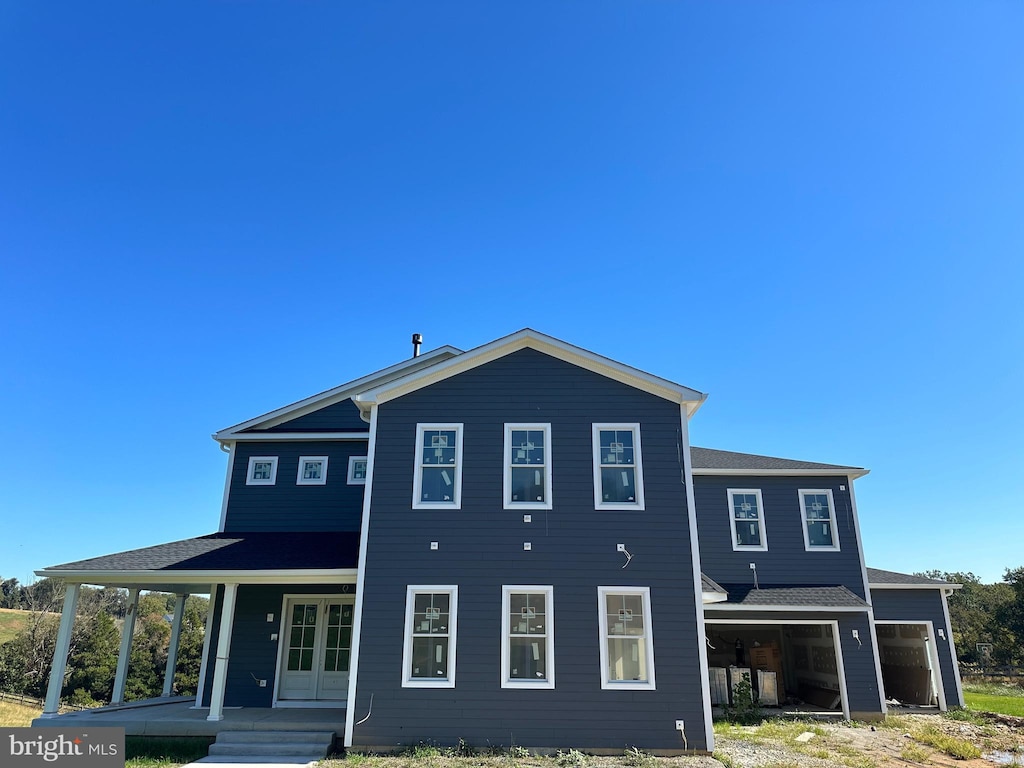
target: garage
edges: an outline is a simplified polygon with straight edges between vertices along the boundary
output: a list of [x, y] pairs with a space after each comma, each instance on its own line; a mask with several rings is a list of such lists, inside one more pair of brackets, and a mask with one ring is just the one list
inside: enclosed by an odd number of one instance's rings
[[935, 708], [945, 711], [946, 705], [939, 668], [934, 629], [931, 622], [916, 622], [904, 623], [876, 621], [875, 626], [884, 693], [889, 707]]

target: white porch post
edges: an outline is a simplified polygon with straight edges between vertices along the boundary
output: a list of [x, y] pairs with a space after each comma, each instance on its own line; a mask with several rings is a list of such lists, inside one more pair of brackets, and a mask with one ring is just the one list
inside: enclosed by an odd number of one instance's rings
[[224, 587], [224, 593], [211, 694], [210, 710], [207, 721], [219, 721], [223, 719], [223, 707], [234, 612], [238, 583], [226, 583]]
[[204, 637], [196, 697], [193, 709], [201, 709], [205, 692], [210, 646], [215, 615], [215, 605], [217, 593], [217, 584], [211, 584], [209, 592], [209, 600], [204, 632]]
[[171, 696], [177, 664], [177, 659], [184, 609], [188, 594], [176, 594], [176, 599], [168, 650], [168, 657], [165, 672], [164, 684], [162, 694], [165, 697]]
[[61, 618], [56, 642], [44, 709], [42, 714], [44, 718], [57, 716], [58, 712], [75, 616], [80, 589], [80, 584], [68, 584], [66, 589]]
[[123, 623], [121, 640], [112, 694], [112, 704], [121, 704], [124, 700], [124, 693], [127, 677], [129, 660], [140, 590], [132, 587], [129, 592], [126, 615]]

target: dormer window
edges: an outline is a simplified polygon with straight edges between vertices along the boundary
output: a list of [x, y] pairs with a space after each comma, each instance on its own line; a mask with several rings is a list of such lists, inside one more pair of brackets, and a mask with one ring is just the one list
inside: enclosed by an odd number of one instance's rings
[[327, 477], [328, 456], [304, 456], [299, 458], [297, 482], [298, 485], [325, 485]]
[[276, 480], [278, 457], [257, 456], [249, 458], [246, 485], [274, 485]]
[[412, 505], [414, 509], [461, 509], [462, 459], [462, 424], [418, 424], [417, 429], [416, 462]]
[[639, 423], [629, 424], [593, 424], [593, 433], [595, 504], [596, 509], [621, 510], [644, 510], [644, 498]]

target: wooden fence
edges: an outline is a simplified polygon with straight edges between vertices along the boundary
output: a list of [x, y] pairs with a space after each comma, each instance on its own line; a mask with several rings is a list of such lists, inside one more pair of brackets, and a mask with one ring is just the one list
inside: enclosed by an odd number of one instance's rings
[[[0, 701], [10, 701], [37, 708], [42, 710], [46, 704], [43, 700], [14, 693], [0, 692]], [[65, 703], [62, 703], [59, 708], [59, 712], [80, 711], [87, 709], [87, 707]]]

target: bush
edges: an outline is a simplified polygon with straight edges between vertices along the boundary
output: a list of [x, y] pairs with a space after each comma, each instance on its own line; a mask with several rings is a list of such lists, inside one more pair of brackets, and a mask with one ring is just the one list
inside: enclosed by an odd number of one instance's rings
[[575, 749], [571, 749], [567, 751], [558, 751], [555, 757], [557, 764], [562, 768], [581, 768], [586, 765], [588, 758], [585, 754]]
[[751, 725], [761, 721], [763, 717], [759, 703], [753, 698], [753, 691], [749, 674], [744, 674], [741, 680], [733, 686], [732, 697], [732, 703], [723, 708], [726, 719], [734, 723]]

